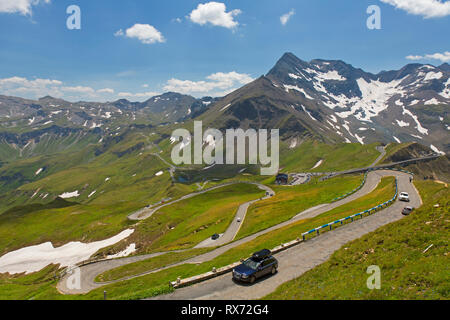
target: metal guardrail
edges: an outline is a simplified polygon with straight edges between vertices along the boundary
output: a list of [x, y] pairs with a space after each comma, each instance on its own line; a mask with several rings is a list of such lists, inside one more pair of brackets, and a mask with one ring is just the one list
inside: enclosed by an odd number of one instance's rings
[[317, 235], [319, 235], [321, 230], [329, 227], [331, 231], [334, 225], [343, 225], [344, 222], [350, 220], [353, 222], [357, 217], [359, 217], [363, 218], [365, 213], [366, 214], [370, 215], [381, 209], [385, 208], [389, 206], [394, 202], [395, 202], [398, 196], [398, 181], [396, 178], [395, 185], [395, 194], [393, 198], [379, 205], [372, 208], [356, 214], [334, 221], [319, 227], [311, 230], [302, 234], [302, 238], [305, 242], [306, 240], [306, 236], [312, 234], [317, 233]]
[[[364, 218], [364, 214], [370, 215], [378, 211], [378, 210], [386, 208], [396, 201], [398, 194], [398, 181], [396, 177], [395, 186], [395, 194], [393, 198], [379, 205], [372, 208], [348, 217], [337, 220], [316, 228], [304, 233], [297, 239], [287, 243], [285, 243], [271, 250], [272, 254], [275, 254], [283, 251], [295, 246], [308, 240], [305, 236], [312, 234], [320, 235], [320, 231], [326, 228], [330, 228], [331, 231], [335, 225], [343, 225], [347, 221], [351, 220], [352, 223], [358, 217]], [[214, 268], [212, 271], [185, 279], [179, 279], [168, 284], [174, 289], [184, 287], [204, 281], [223, 275], [232, 271], [237, 266], [241, 264], [241, 262], [237, 262], [218, 269]]]

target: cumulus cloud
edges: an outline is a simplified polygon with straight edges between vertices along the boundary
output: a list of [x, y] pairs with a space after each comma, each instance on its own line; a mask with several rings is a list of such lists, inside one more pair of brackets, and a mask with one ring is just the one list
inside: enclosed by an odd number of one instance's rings
[[206, 95], [213, 96], [222, 96], [234, 90], [235, 85], [242, 86], [254, 80], [247, 74], [241, 74], [234, 72], [224, 73], [221, 72], [209, 75], [205, 80], [197, 81], [174, 79], [170, 79], [164, 87], [164, 91], [170, 91], [198, 96], [202, 96]]
[[61, 90], [65, 92], [72, 93], [91, 94], [92, 94], [96, 91], [93, 88], [84, 86], [75, 86], [71, 87], [62, 87]]
[[280, 17], [280, 21], [283, 26], [286, 25], [292, 16], [295, 15], [295, 11], [293, 8], [290, 12], [285, 14]]
[[223, 27], [230, 29], [236, 28], [240, 24], [234, 20], [234, 17], [240, 14], [241, 10], [237, 9], [227, 12], [226, 10], [226, 6], [224, 3], [216, 2], [207, 2], [209, 3], [199, 4], [197, 8], [193, 10], [190, 14], [189, 19], [193, 22], [200, 25], [205, 25], [209, 23], [214, 26], [218, 26]]
[[0, 0], [0, 12], [5, 13], [19, 13], [23, 15], [31, 15], [32, 13], [32, 6], [38, 5], [40, 3], [50, 4], [51, 0]]
[[153, 97], [158, 95], [161, 93], [155, 92], [150, 92], [136, 93], [124, 92], [120, 92], [118, 95], [119, 97], [124, 98], [130, 98], [140, 100]]
[[115, 90], [114, 92], [114, 89], [108, 88], [103, 88], [105, 89], [101, 89], [97, 90], [97, 93], [104, 94], [114, 94]]
[[162, 43], [166, 41], [164, 37], [161, 32], [151, 25], [147, 24], [136, 24], [124, 31], [121, 29], [119, 30], [113, 35], [118, 36], [125, 36], [129, 38], [133, 38], [137, 39], [143, 43], [146, 44]]
[[117, 93], [113, 88], [95, 88], [83, 85], [68, 85], [59, 80], [38, 78], [34, 79], [29, 79], [21, 77], [0, 78], [0, 94], [10, 96], [17, 96], [32, 99], [37, 99], [47, 95], [72, 101], [110, 101], [120, 98], [125, 98], [135, 101], [143, 101], [167, 91], [175, 92], [197, 96], [223, 96], [254, 80], [250, 75], [233, 71], [228, 73], [220, 72], [211, 74], [200, 81], [182, 80], [173, 78], [167, 81], [163, 86], [163, 90], [157, 92], [150, 90], [148, 84], [141, 85], [142, 91], [135, 92], [123, 91]]
[[18, 96], [33, 99], [37, 99], [49, 95], [57, 98], [81, 100], [85, 100], [90, 99], [98, 101], [113, 97], [114, 90], [110, 88], [95, 89], [91, 87], [79, 85], [73, 86], [67, 86], [61, 81], [53, 79], [30, 79], [15, 76], [17, 77], [13, 77], [0, 79], [0, 94], [11, 96]]
[[208, 80], [217, 81], [215, 82], [220, 83], [227, 86], [228, 87], [232, 85], [236, 82], [243, 85], [253, 81], [253, 78], [251, 77], [247, 74], [241, 74], [234, 71], [227, 73], [218, 72], [220, 73], [215, 73], [207, 77]]
[[46, 79], [35, 79], [31, 80], [21, 77], [15, 77], [0, 79], [0, 93], [7, 95], [16, 95], [28, 97], [40, 97], [51, 94], [56, 97], [59, 97], [63, 95], [60, 89], [62, 82], [58, 80]]
[[439, 60], [442, 62], [449, 62], [450, 60], [450, 52], [448, 51], [447, 51], [443, 53], [427, 54], [422, 56], [420, 55], [410, 55], [406, 57], [406, 59], [411, 60], [427, 60], [425, 59], [432, 60]]
[[397, 8], [405, 11], [410, 14], [422, 16], [426, 18], [436, 18], [445, 17], [450, 15], [450, 1], [432, 0], [380, 0], [383, 2], [391, 5]]

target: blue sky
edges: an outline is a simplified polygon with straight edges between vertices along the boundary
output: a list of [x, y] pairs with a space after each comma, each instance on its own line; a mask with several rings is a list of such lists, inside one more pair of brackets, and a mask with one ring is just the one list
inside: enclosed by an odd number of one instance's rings
[[[145, 100], [156, 94], [171, 90], [196, 96], [224, 94], [268, 72], [285, 51], [292, 52], [304, 61], [318, 58], [343, 60], [355, 66], [376, 73], [382, 70], [397, 69], [413, 61], [438, 65], [449, 60], [450, 1], [426, 0], [284, 0], [238, 0], [220, 1], [214, 4], [207, 1], [179, 0], [154, 1], [136, 0], [119, 1], [101, 0], [0, 0], [0, 94], [4, 94], [35, 98], [49, 94], [73, 101], [84, 100], [103, 101], [124, 98], [131, 100]], [[368, 5], [378, 5], [381, 10], [381, 30], [369, 30], [365, 24], [369, 16], [366, 12]], [[78, 5], [81, 10], [81, 30], [68, 30], [66, 8], [71, 5]], [[284, 26], [279, 18], [289, 13], [290, 17]]]

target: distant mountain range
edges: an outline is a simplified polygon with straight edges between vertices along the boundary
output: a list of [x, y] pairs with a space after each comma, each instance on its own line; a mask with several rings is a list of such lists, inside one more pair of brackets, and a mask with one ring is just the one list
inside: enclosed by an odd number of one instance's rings
[[405, 142], [416, 141], [428, 146], [437, 151], [448, 152], [450, 148], [450, 117], [450, 66], [446, 64], [436, 67], [430, 65], [410, 64], [397, 71], [385, 71], [375, 75], [353, 67], [341, 61], [313, 60], [309, 62], [302, 61], [290, 53], [286, 53], [269, 73], [250, 84], [225, 97], [203, 115], [217, 126], [224, 122], [224, 127], [233, 126], [280, 127], [284, 137], [293, 139], [308, 136], [315, 136], [329, 142], [340, 141], [361, 143], [384, 142]]
[[329, 143], [349, 142], [365, 144], [375, 142], [405, 142], [416, 141], [431, 148], [437, 152], [450, 152], [450, 64], [444, 64], [438, 67], [430, 65], [410, 64], [397, 71], [383, 71], [376, 75], [356, 68], [342, 61], [322, 60], [302, 61], [291, 53], [286, 53], [266, 75], [222, 98], [207, 97], [200, 99], [176, 93], [168, 93], [154, 97], [142, 103], [123, 100], [107, 103], [83, 102], [72, 103], [50, 97], [42, 98], [36, 101], [13, 97], [0, 96], [0, 142], [6, 142], [22, 148], [31, 142], [36, 143], [36, 136], [57, 130], [60, 135], [69, 132], [81, 135], [91, 133], [100, 137], [119, 133], [129, 125], [150, 125], [155, 126], [198, 119], [202, 120], [209, 126], [221, 129], [232, 128], [279, 128], [283, 139], [288, 140], [292, 148], [301, 143], [303, 139], [310, 137]]

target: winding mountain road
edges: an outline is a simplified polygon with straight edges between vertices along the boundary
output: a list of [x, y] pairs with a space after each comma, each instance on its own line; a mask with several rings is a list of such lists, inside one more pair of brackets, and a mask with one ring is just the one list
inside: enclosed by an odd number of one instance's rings
[[[410, 174], [392, 171], [375, 171], [369, 173], [365, 184], [360, 190], [346, 198], [330, 204], [323, 204], [309, 209], [298, 214], [290, 220], [277, 225], [252, 235], [224, 245], [209, 252], [181, 262], [166, 267], [116, 281], [105, 283], [96, 283], [95, 279], [100, 273], [131, 263], [144, 260], [164, 254], [158, 253], [142, 256], [137, 256], [94, 263], [80, 267], [81, 273], [81, 289], [72, 289], [67, 286], [69, 275], [63, 277], [56, 287], [62, 294], [82, 294], [110, 283], [117, 282], [157, 272], [180, 264], [195, 264], [209, 261], [235, 247], [248, 242], [262, 235], [281, 228], [303, 219], [314, 217], [368, 194], [375, 189], [383, 177], [394, 176], [398, 178], [400, 191], [405, 191], [410, 193], [412, 200], [412, 205], [416, 207], [420, 206], [420, 196], [410, 181]], [[267, 288], [262, 290], [257, 289], [254, 294], [246, 297], [251, 298], [257, 294], [264, 295], [280, 284], [293, 278], [326, 260], [332, 253], [345, 243], [372, 231], [381, 226], [401, 218], [401, 203], [396, 204], [367, 218], [345, 226], [277, 255], [280, 259], [280, 273], [260, 284], [259, 282], [254, 285], [255, 288]], [[208, 298], [217, 299], [230, 299], [228, 295], [233, 295], [235, 291], [243, 290], [241, 295], [234, 295], [235, 298], [242, 298], [244, 292], [253, 291], [253, 285], [250, 291], [244, 286], [234, 284], [228, 275], [211, 280], [186, 289], [180, 289], [170, 295], [158, 297], [162, 299], [204, 299]], [[232, 223], [229, 229], [227, 238], [222, 237], [224, 243], [231, 238], [234, 238], [238, 231]], [[307, 248], [318, 241], [319, 248], [312, 247], [304, 252], [301, 248]], [[321, 239], [330, 239], [332, 246]], [[248, 207], [241, 207], [245, 210], [244, 217]], [[298, 257], [309, 257], [304, 259]]]
[[[259, 299], [276, 290], [281, 284], [294, 279], [328, 260], [333, 253], [349, 242], [359, 238], [379, 228], [402, 218], [401, 212], [405, 204], [398, 201], [395, 204], [377, 213], [365, 218], [343, 226], [331, 232], [326, 233], [294, 247], [275, 255], [279, 262], [279, 272], [273, 276], [264, 278], [252, 285], [240, 284], [232, 281], [230, 273], [189, 287], [178, 289], [173, 293], [153, 298], [155, 300], [246, 300]], [[422, 205], [420, 196], [410, 180], [410, 176], [404, 173], [382, 172], [376, 172], [380, 176], [393, 175], [398, 178], [399, 190], [409, 192], [411, 199], [410, 205], [417, 208]], [[371, 173], [372, 179], [374, 173]]]
[[[153, 215], [156, 212], [162, 208], [191, 198], [214, 190], [237, 184], [250, 184], [258, 186], [259, 188], [268, 192], [274, 195], [275, 194], [273, 190], [266, 186], [258, 183], [242, 181], [234, 181], [236, 182], [231, 182], [223, 184], [218, 185], [210, 188], [195, 192], [181, 197], [177, 199], [163, 204], [156, 207], [140, 210], [128, 216], [128, 220], [138, 221], [147, 219]], [[261, 199], [253, 201], [253, 202], [260, 201]]]

